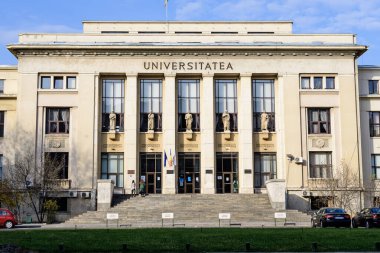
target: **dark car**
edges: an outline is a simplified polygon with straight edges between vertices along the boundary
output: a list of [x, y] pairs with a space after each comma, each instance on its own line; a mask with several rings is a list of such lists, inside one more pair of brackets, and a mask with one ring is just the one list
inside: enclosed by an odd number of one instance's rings
[[17, 225], [17, 221], [16, 217], [12, 212], [7, 209], [3, 208], [0, 208], [0, 227], [4, 227], [8, 229], [10, 229]]
[[380, 227], [380, 208], [375, 207], [373, 208], [365, 208], [363, 209], [355, 215], [352, 219], [352, 226], [353, 228], [357, 228], [358, 226], [362, 226], [368, 228], [375, 227]]
[[320, 209], [315, 213], [313, 214], [311, 222], [313, 227], [329, 227], [327, 226], [336, 227], [345, 227], [350, 228], [351, 226], [351, 219], [350, 215], [346, 213], [344, 209], [340, 208], [334, 208], [326, 207]]

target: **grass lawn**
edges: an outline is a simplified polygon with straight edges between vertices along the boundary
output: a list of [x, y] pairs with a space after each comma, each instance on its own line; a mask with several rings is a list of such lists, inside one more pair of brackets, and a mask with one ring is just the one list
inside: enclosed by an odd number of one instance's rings
[[250, 243], [252, 251], [311, 251], [311, 242], [318, 242], [318, 251], [375, 251], [375, 242], [380, 242], [380, 229], [341, 229], [329, 228], [325, 229], [299, 228], [184, 228], [167, 228], [165, 229], [108, 229], [90, 230], [86, 229], [70, 230], [24, 230], [0, 231], [0, 244], [10, 244], [41, 252], [58, 252], [58, 244], [63, 243], [66, 252], [122, 252], [122, 244], [127, 244], [128, 252], [183, 252], [187, 243], [191, 245], [190, 251], [194, 252], [211, 251], [217, 252], [230, 251], [246, 251], [246, 243]]

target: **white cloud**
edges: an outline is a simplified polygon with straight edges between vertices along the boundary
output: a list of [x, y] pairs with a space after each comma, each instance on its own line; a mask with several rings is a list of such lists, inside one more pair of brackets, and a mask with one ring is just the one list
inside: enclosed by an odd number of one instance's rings
[[201, 14], [204, 14], [206, 6], [202, 5], [205, 4], [200, 0], [196, 0], [194, 1], [187, 1], [181, 6], [176, 10], [176, 19], [179, 20], [184, 20], [197, 19], [203, 15]]

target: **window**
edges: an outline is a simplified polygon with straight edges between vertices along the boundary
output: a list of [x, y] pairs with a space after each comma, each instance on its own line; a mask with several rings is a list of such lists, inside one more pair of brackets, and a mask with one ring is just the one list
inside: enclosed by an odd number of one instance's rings
[[110, 179], [114, 182], [115, 186], [120, 188], [124, 187], [124, 155], [121, 153], [102, 153], [101, 158], [101, 178], [104, 179]]
[[69, 89], [76, 89], [76, 77], [67, 77], [66, 80], [66, 88]]
[[265, 120], [262, 120], [262, 116], [264, 112], [267, 114], [268, 118], [266, 121], [266, 130], [273, 132], [275, 131], [275, 103], [274, 84], [274, 80], [253, 80], [253, 101], [254, 105], [253, 112], [254, 116], [253, 117], [253, 124], [255, 132], [262, 132], [262, 121], [265, 125]]
[[3, 174], [3, 156], [4, 155], [0, 154], [0, 180], [2, 180]]
[[301, 77], [301, 88], [304, 89], [309, 89], [311, 88], [310, 83], [310, 77]]
[[216, 98], [216, 132], [224, 132], [223, 117], [224, 112], [228, 113], [230, 117], [229, 123], [230, 127], [229, 126], [230, 131], [238, 131], [237, 98], [237, 83], [235, 79], [228, 79], [224, 80], [218, 79], [220, 80], [215, 80]]
[[5, 113], [4, 111], [0, 111], [0, 137], [4, 137], [4, 123]]
[[154, 116], [154, 131], [162, 131], [162, 80], [158, 79], [141, 79], [140, 82], [140, 132], [148, 132], [148, 117], [151, 112]]
[[45, 153], [48, 157], [49, 161], [51, 164], [51, 165], [55, 164], [61, 168], [59, 172], [58, 177], [60, 179], [68, 179], [68, 171], [69, 157], [69, 153], [65, 152], [47, 152], [49, 153]]
[[[116, 79], [114, 80], [103, 80], [102, 87], [102, 131], [107, 132], [111, 130], [114, 130], [118, 132], [124, 132], [124, 80]], [[115, 129], [110, 129], [110, 115], [113, 111], [116, 117]]]
[[51, 77], [49, 76], [42, 76], [41, 79], [41, 89], [50, 89], [51, 87]]
[[254, 169], [255, 175], [254, 173], [255, 188], [264, 188], [266, 187], [265, 182], [270, 179], [276, 179], [277, 177], [276, 155], [277, 154], [271, 153], [255, 153], [254, 156]]
[[333, 76], [319, 75], [317, 76], [301, 76], [301, 89], [312, 89], [316, 90], [327, 89], [335, 89], [335, 77]]
[[58, 76], [54, 77], [54, 89], [63, 89], [63, 77], [61, 76]]
[[326, 89], [335, 89], [335, 77], [326, 77]]
[[370, 137], [380, 137], [380, 112], [369, 112], [369, 119], [370, 133]]
[[309, 161], [310, 174], [310, 178], [332, 178], [332, 156], [331, 152], [310, 152], [310, 158], [309, 156], [310, 162]]
[[199, 80], [189, 80], [186, 79], [182, 80], [178, 80], [178, 132], [186, 132], [186, 114], [189, 113], [192, 115], [192, 119], [191, 130], [199, 132], [200, 130], [200, 97], [199, 84]]
[[162, 154], [160, 153], [140, 153], [140, 181], [146, 182], [145, 183], [145, 187], [146, 193], [148, 193], [157, 194], [162, 192], [161, 186], [162, 160]]
[[309, 108], [308, 111], [308, 124], [309, 134], [330, 134], [330, 109], [318, 108]]
[[0, 80], [0, 94], [3, 94], [4, 92], [4, 80]]
[[322, 89], [323, 87], [322, 80], [324, 79], [321, 77], [314, 77], [314, 89]]
[[40, 89], [48, 89], [61, 90], [72, 89], [76, 89], [76, 77], [74, 76], [59, 75], [55, 76], [56, 75], [47, 76], [49, 75], [45, 75], [40, 77]]
[[371, 163], [373, 179], [380, 179], [380, 154], [372, 154], [371, 157]]
[[46, 113], [46, 134], [57, 134], [62, 133], [66, 134], [69, 133], [69, 127], [70, 115], [69, 108], [47, 108]]
[[369, 90], [369, 94], [379, 94], [378, 85], [378, 80], [369, 80], [368, 83]]

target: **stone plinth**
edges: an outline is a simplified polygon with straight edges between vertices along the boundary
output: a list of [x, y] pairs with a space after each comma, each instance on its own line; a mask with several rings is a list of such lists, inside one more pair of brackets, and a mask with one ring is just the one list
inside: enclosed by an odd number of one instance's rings
[[149, 130], [148, 129], [147, 136], [149, 140], [154, 140], [154, 130]]
[[272, 179], [265, 182], [270, 202], [273, 208], [277, 210], [285, 210], [286, 208], [286, 194], [285, 196], [286, 190], [286, 184], [284, 179]]
[[111, 206], [113, 194], [114, 187], [114, 183], [112, 180], [108, 179], [103, 179], [101, 180], [97, 180], [97, 210], [100, 211], [108, 210]]

